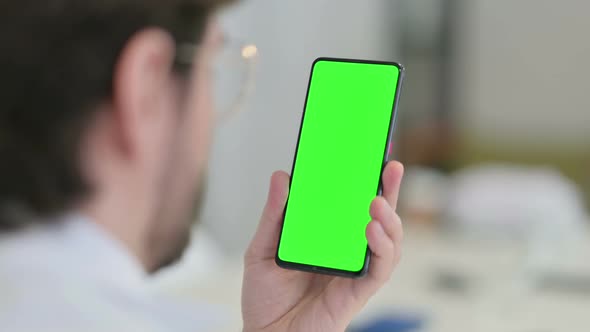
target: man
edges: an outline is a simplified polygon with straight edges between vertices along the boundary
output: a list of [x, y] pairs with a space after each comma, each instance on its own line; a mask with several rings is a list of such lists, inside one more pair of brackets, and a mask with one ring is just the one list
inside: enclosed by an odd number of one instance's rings
[[[198, 312], [188, 312], [150, 297], [146, 291], [146, 276], [176, 261], [188, 243], [193, 206], [203, 182], [212, 130], [211, 63], [222, 39], [211, 15], [226, 1], [218, 0], [18, 0], [7, 0], [0, 3], [0, 102], [0, 288], [0, 326], [7, 331], [205, 331]], [[369, 275], [359, 281], [278, 269], [274, 260], [282, 213], [287, 197], [289, 177], [284, 171], [272, 175], [268, 199], [255, 235], [245, 255], [245, 268], [242, 299], [244, 331], [343, 331], [372, 295], [386, 282], [399, 259], [403, 229], [394, 209], [403, 170], [400, 164], [392, 162], [383, 171], [384, 195], [375, 199], [369, 209], [373, 219], [365, 231], [373, 255]], [[187, 65], [186, 44], [193, 52]]]

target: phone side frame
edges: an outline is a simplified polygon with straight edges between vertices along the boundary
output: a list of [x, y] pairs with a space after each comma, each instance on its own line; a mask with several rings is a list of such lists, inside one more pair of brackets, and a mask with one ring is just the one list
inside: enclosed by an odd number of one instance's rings
[[[289, 188], [291, 188], [296, 163], [299, 150], [299, 146], [310, 92], [315, 66], [318, 62], [323, 61], [341, 62], [371, 64], [395, 66], [399, 71], [398, 80], [394, 97], [392, 113], [389, 125], [387, 140], [383, 157], [383, 161], [376, 194], [382, 196], [382, 177], [383, 171], [391, 156], [393, 145], [393, 136], [397, 120], [398, 107], [405, 73], [405, 68], [400, 64], [396, 62], [352, 59], [327, 57], [318, 57], [312, 64], [299, 130], [291, 172], [289, 183]], [[360, 278], [366, 275], [368, 272], [372, 253], [368, 245], [362, 270], [357, 271], [349, 271], [317, 266], [286, 261], [279, 259], [279, 252], [286, 214], [288, 206], [288, 199], [282, 214], [282, 222], [275, 257], [275, 263], [280, 267], [286, 269], [344, 277], [351, 278]]]

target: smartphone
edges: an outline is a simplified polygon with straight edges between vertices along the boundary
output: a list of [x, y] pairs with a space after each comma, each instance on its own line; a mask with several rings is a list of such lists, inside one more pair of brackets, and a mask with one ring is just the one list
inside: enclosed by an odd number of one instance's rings
[[368, 270], [371, 256], [364, 230], [371, 219], [369, 213], [370, 203], [377, 195], [381, 195], [381, 174], [389, 157], [397, 107], [404, 70], [399, 63], [329, 58], [319, 58], [313, 63], [291, 176], [290, 191], [283, 217], [283, 223], [275, 260], [279, 267], [354, 278], [364, 276]]

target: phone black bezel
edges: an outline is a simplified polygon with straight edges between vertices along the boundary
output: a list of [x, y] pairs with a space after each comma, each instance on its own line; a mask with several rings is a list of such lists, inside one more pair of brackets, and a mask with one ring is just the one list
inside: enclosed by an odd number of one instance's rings
[[[405, 69], [402, 65], [396, 62], [352, 59], [327, 57], [318, 57], [312, 64], [301, 120], [294, 158], [291, 171], [291, 179], [289, 185], [291, 188], [298, 153], [299, 145], [305, 117], [314, 69], [316, 64], [321, 61], [356, 63], [373, 64], [395, 66], [399, 71], [398, 83], [396, 89], [391, 117], [388, 131], [386, 147], [384, 152], [383, 163], [377, 189], [377, 195], [382, 195], [382, 176], [383, 170], [388, 161], [392, 146], [392, 139], [397, 117], [397, 109], [401, 92]], [[360, 278], [366, 275], [368, 271], [370, 262], [371, 252], [370, 248], [367, 246], [365, 261], [362, 269], [358, 271], [349, 271], [284, 261], [279, 258], [279, 249], [284, 225], [282, 223], [275, 256], [275, 262], [279, 267], [287, 269], [337, 276], [351, 278]], [[285, 218], [288, 205], [287, 200], [282, 216], [283, 223]]]

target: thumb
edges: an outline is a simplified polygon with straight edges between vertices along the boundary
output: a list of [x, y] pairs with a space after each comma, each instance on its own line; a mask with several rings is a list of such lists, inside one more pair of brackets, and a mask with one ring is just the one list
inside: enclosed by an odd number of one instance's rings
[[285, 206], [288, 196], [290, 178], [288, 174], [282, 171], [277, 171], [271, 176], [270, 186], [267, 201], [263, 211], [261, 219], [256, 232], [248, 249], [246, 255], [246, 260], [259, 260], [274, 259], [276, 252], [278, 241], [282, 224], [282, 219]]

